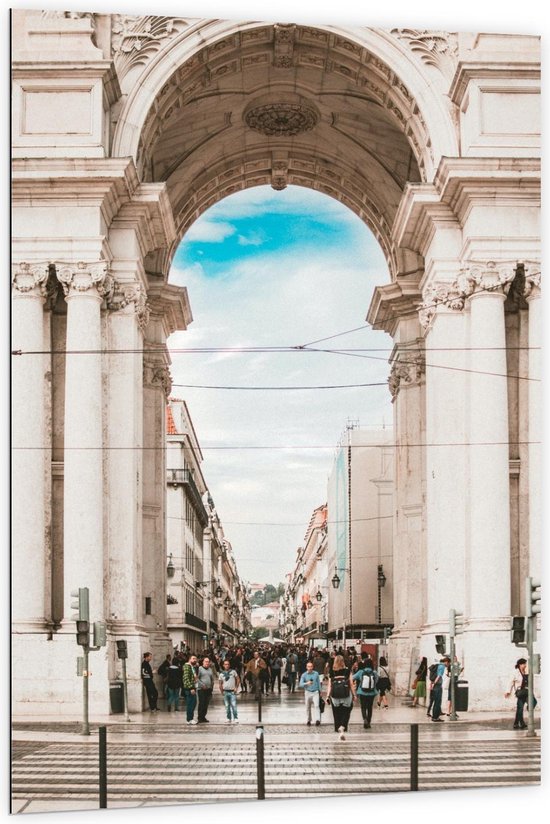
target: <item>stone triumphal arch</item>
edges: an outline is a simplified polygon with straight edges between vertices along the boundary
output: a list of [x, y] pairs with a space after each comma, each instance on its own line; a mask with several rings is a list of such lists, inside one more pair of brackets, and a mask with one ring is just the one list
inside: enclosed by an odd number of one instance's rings
[[[540, 541], [540, 424], [539, 43], [536, 37], [180, 19], [167, 17], [16, 11], [13, 16], [13, 350], [13, 442], [13, 609], [14, 699], [16, 712], [55, 712], [59, 701], [77, 707], [81, 689], [74, 673], [74, 625], [70, 617], [70, 590], [88, 585], [92, 618], [108, 621], [107, 653], [96, 653], [91, 690], [92, 708], [107, 710], [108, 682], [116, 672], [115, 637], [128, 638], [131, 664], [130, 702], [135, 709], [142, 702], [137, 663], [144, 648], [162, 652], [167, 644], [164, 519], [165, 471], [163, 452], [166, 401], [171, 385], [167, 337], [193, 320], [187, 291], [167, 283], [170, 263], [183, 233], [204, 210], [231, 192], [257, 185], [313, 187], [342, 201], [371, 228], [386, 256], [392, 281], [376, 288], [366, 319], [394, 339], [389, 378], [395, 413], [396, 454], [394, 515], [395, 629], [390, 645], [398, 689], [407, 689], [412, 650], [432, 655], [434, 634], [446, 631], [449, 607], [465, 613], [461, 654], [467, 666], [474, 707], [498, 705], [513, 657], [509, 642], [509, 616], [522, 608], [522, 578], [538, 572]], [[487, 655], [495, 681], [486, 683]]]

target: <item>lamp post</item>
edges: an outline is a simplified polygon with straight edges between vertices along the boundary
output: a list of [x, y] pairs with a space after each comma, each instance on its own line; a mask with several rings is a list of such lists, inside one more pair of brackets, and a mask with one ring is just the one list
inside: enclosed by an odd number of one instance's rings
[[377, 618], [378, 624], [382, 624], [382, 613], [381, 594], [381, 590], [385, 585], [386, 581], [386, 577], [383, 570], [383, 565], [379, 563], [377, 574], [377, 589], [378, 593], [377, 610]]
[[170, 578], [174, 577], [175, 571], [175, 567], [172, 560], [173, 556], [170, 552], [166, 571], [167, 577]]

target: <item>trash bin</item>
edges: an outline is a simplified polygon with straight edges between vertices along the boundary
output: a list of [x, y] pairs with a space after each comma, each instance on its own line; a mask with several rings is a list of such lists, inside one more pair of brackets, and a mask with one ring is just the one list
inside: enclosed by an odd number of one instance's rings
[[114, 681], [110, 683], [110, 696], [111, 714], [124, 713], [124, 685], [122, 681]]
[[455, 708], [456, 712], [464, 712], [468, 711], [469, 690], [468, 681], [463, 680], [459, 680], [456, 685], [455, 694]]

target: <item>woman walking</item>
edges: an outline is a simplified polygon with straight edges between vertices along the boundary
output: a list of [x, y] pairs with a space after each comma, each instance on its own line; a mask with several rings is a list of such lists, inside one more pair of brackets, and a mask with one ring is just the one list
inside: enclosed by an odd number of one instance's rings
[[419, 699], [424, 699], [424, 706], [426, 702], [426, 681], [428, 665], [427, 664], [427, 657], [422, 657], [420, 664], [415, 674], [414, 690], [412, 706], [415, 707], [417, 704]]
[[372, 660], [364, 660], [357, 672], [351, 677], [355, 688], [355, 692], [359, 697], [364, 728], [368, 730], [371, 726], [372, 713], [374, 700], [377, 693], [377, 687], [378, 675], [373, 669]]
[[[528, 692], [529, 676], [527, 670], [527, 662], [525, 658], [521, 658], [516, 661], [515, 669], [516, 671], [513, 676], [509, 691], [504, 695], [508, 698], [513, 694], [517, 698], [516, 707], [516, 711], [513, 729], [527, 729], [524, 719], [524, 708], [528, 701]], [[533, 693], [533, 709], [538, 704]]]
[[352, 683], [350, 669], [346, 666], [342, 655], [337, 655], [334, 660], [332, 667], [329, 674], [327, 694], [327, 704], [329, 701], [332, 707], [335, 731], [339, 733], [340, 740], [345, 740], [345, 733], [347, 730], [352, 707], [355, 696]]
[[379, 662], [377, 687], [379, 692], [377, 706], [380, 707], [382, 703], [385, 709], [389, 708], [386, 692], [389, 692], [391, 688], [391, 683], [387, 667], [387, 661], [385, 657], [381, 656]]

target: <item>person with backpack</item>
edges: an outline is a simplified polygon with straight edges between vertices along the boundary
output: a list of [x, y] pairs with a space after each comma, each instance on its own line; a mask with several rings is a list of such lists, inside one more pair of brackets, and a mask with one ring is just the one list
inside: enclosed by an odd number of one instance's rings
[[431, 718], [434, 700], [433, 686], [436, 678], [439, 665], [438, 659], [435, 659], [433, 663], [428, 667], [428, 677], [427, 686], [429, 690], [429, 699], [427, 711], [427, 716]]
[[374, 700], [378, 692], [377, 688], [377, 684], [379, 677], [373, 668], [372, 660], [366, 659], [361, 664], [358, 670], [352, 677], [355, 693], [359, 697], [364, 728], [368, 730], [371, 726], [371, 722]]
[[387, 709], [389, 706], [386, 694], [391, 688], [391, 682], [387, 667], [387, 661], [385, 657], [381, 656], [380, 658], [378, 672], [378, 682], [377, 686], [378, 690], [378, 708], [382, 705]]
[[351, 679], [350, 669], [346, 666], [342, 655], [337, 655], [334, 660], [329, 678], [326, 701], [331, 704], [333, 715], [335, 731], [339, 733], [340, 740], [345, 740], [345, 733], [347, 729], [355, 695]]
[[445, 677], [449, 658], [445, 656], [440, 660], [435, 673], [435, 679], [432, 683], [431, 697], [433, 697], [432, 722], [444, 722], [441, 717], [442, 711], [443, 681]]

